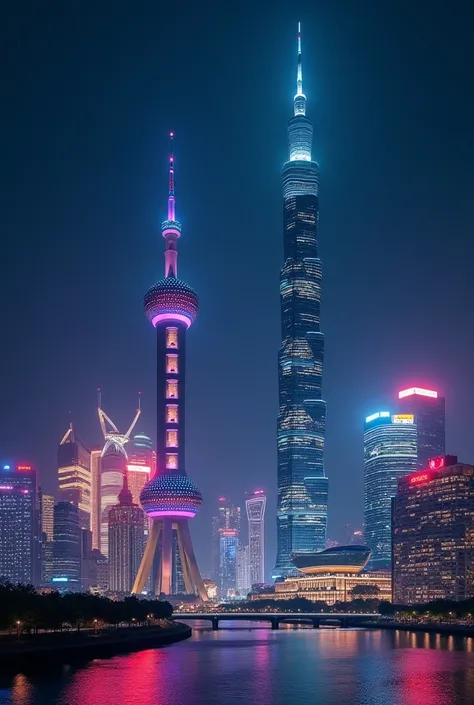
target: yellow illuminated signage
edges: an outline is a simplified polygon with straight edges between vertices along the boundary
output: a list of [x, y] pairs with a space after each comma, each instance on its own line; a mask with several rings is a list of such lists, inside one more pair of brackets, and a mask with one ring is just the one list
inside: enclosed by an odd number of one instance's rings
[[402, 424], [413, 424], [414, 422], [414, 415], [410, 414], [398, 414], [392, 416], [392, 421], [393, 423]]

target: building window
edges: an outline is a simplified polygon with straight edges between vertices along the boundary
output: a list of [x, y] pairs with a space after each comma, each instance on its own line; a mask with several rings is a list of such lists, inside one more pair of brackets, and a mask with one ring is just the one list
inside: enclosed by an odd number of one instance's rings
[[169, 469], [174, 469], [172, 470], [178, 469], [178, 455], [175, 453], [167, 453], [166, 456], [166, 468]]
[[166, 397], [168, 398], [177, 399], [178, 397], [178, 384], [177, 380], [167, 380], [166, 385]]
[[174, 429], [172, 430], [167, 430], [166, 433], [166, 446], [168, 447], [172, 447], [177, 448], [178, 446], [178, 431]]
[[166, 330], [166, 348], [173, 348], [178, 349], [178, 329], [174, 327], [167, 327]]
[[166, 423], [178, 423], [178, 406], [176, 405], [167, 405], [166, 410]]
[[166, 357], [166, 372], [169, 373], [173, 373], [177, 374], [178, 372], [178, 355], [176, 354], [167, 354]]

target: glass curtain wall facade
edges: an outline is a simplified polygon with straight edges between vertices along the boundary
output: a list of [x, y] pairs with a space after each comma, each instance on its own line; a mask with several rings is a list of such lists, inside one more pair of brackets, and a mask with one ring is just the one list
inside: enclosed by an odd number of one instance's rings
[[0, 473], [0, 578], [15, 583], [34, 584], [37, 569], [36, 562], [36, 553], [38, 526], [37, 485], [37, 475], [35, 470], [29, 466], [19, 466], [15, 468], [6, 465]]
[[90, 452], [75, 435], [71, 424], [60, 443], [58, 449], [58, 465], [59, 495], [61, 500], [72, 502], [78, 509], [81, 528], [90, 529], [91, 515], [91, 494], [92, 486], [91, 477]]
[[437, 391], [414, 387], [399, 391], [398, 398], [398, 408], [401, 413], [414, 414], [417, 427], [418, 461], [417, 468], [422, 469], [427, 468], [429, 459], [438, 456], [443, 456], [445, 452], [445, 398], [439, 396]]
[[373, 551], [368, 567], [373, 570], [391, 569], [391, 526], [392, 498], [396, 495], [398, 479], [412, 473], [417, 468], [417, 429], [413, 415], [404, 414], [392, 415], [387, 411], [380, 411], [366, 418], [364, 433], [364, 543]]
[[63, 588], [69, 591], [77, 591], [81, 589], [81, 562], [82, 554], [80, 521], [78, 507], [67, 501], [61, 501], [54, 506], [54, 534], [53, 557], [53, 568], [52, 583], [58, 588]]
[[283, 167], [284, 262], [280, 280], [282, 343], [279, 355], [279, 412], [277, 428], [278, 471], [277, 558], [273, 574], [275, 578], [295, 574], [295, 569], [290, 559], [291, 552], [311, 552], [325, 547], [327, 520], [328, 483], [323, 461], [326, 420], [326, 404], [322, 397], [322, 382], [324, 338], [320, 328], [320, 311], [322, 276], [322, 268], [318, 253], [317, 235], [319, 214], [319, 166], [311, 157], [313, 127], [306, 115], [306, 99], [302, 89], [301, 38], [298, 33], [298, 58], [297, 91], [294, 101], [294, 116], [288, 124], [289, 160]]

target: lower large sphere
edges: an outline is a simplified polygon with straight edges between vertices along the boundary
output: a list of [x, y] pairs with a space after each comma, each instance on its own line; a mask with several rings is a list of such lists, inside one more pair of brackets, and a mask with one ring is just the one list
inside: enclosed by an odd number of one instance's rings
[[174, 277], [166, 277], [155, 284], [146, 294], [144, 300], [144, 306], [145, 312], [149, 320], [155, 326], [162, 320], [182, 320], [189, 327], [196, 319], [199, 309], [199, 300], [195, 291], [185, 282]]
[[183, 474], [164, 474], [150, 480], [143, 489], [140, 495], [140, 502], [147, 515], [151, 517], [168, 516], [194, 517], [202, 502], [202, 496], [198, 488], [188, 476]]

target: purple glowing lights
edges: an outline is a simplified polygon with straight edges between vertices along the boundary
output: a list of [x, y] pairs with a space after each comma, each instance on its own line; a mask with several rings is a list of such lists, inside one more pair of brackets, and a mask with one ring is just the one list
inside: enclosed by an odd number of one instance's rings
[[196, 292], [186, 283], [174, 277], [166, 277], [155, 284], [146, 294], [144, 300], [144, 306], [145, 312], [149, 320], [155, 326], [162, 320], [170, 320], [182, 321], [189, 327], [196, 319], [199, 309], [199, 301]]
[[160, 476], [156, 476], [146, 484], [140, 495], [140, 502], [147, 515], [151, 517], [167, 516], [186, 517], [190, 518], [195, 516], [202, 502], [202, 496], [198, 488], [187, 475], [179, 473], [167, 473]]

